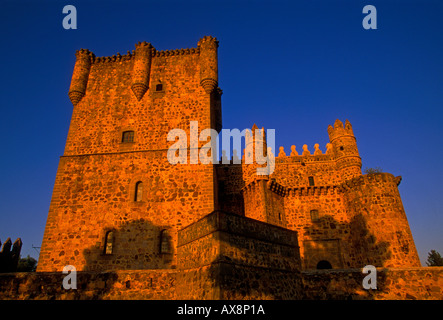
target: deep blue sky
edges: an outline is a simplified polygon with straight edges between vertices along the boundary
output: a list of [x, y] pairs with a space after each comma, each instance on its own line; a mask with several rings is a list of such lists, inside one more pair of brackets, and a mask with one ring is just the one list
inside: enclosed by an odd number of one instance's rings
[[[430, 250], [434, 249], [443, 254], [443, 166], [442, 130], [443, 82], [443, 1], [208, 1], [82, 1], [4, 1], [0, 3], [1, 60], [0, 94], [2, 151], [0, 159], [0, 239], [21, 237], [24, 243], [21, 256], [39, 257], [31, 245], [40, 247], [59, 159], [63, 152], [73, 107], [67, 95], [75, 59], [75, 51], [86, 47], [99, 56], [108, 56], [134, 49], [135, 42], [149, 41], [159, 50], [195, 47], [202, 36], [211, 35], [219, 39], [219, 84], [222, 89], [223, 124], [225, 128], [250, 128], [254, 122], [260, 127], [276, 129], [276, 147], [283, 145], [288, 154], [293, 143], [299, 151], [304, 143], [313, 151], [316, 142], [324, 152], [328, 140], [327, 126], [338, 119], [351, 121], [363, 161], [363, 167], [380, 167], [386, 172], [402, 176], [403, 180], [399, 187], [412, 232], [423, 264]], [[64, 30], [62, 8], [67, 4], [76, 5], [78, 16], [78, 30]], [[377, 7], [377, 30], [366, 30], [362, 28], [363, 8], [367, 3]]]

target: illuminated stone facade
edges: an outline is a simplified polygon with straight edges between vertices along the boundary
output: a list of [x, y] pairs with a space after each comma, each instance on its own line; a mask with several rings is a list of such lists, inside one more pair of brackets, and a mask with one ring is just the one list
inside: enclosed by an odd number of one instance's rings
[[[138, 298], [232, 299], [255, 298], [302, 299], [306, 273], [325, 268], [354, 270], [369, 265], [387, 268], [421, 267], [398, 189], [401, 178], [387, 173], [362, 174], [360, 157], [351, 123], [338, 120], [326, 129], [330, 140], [323, 153], [317, 144], [312, 152], [305, 145], [299, 152], [294, 145], [288, 155], [281, 147], [275, 158], [275, 171], [265, 177], [255, 174], [256, 164], [237, 163], [203, 164], [171, 164], [166, 157], [172, 142], [166, 138], [172, 129], [183, 129], [190, 137], [190, 121], [198, 121], [198, 132], [208, 128], [221, 131], [221, 91], [218, 85], [217, 39], [208, 36], [201, 39], [196, 48], [176, 50], [158, 51], [149, 43], [137, 43], [135, 51], [108, 57], [98, 57], [84, 49], [78, 51], [69, 94], [74, 107], [64, 154], [60, 159], [37, 270], [42, 273], [59, 272], [67, 265], [73, 265], [80, 272], [108, 272], [125, 275], [138, 270], [143, 278], [149, 272], [165, 275], [157, 278], [174, 279], [162, 288], [171, 294], [156, 295], [139, 293]], [[200, 149], [205, 142], [198, 143]]]

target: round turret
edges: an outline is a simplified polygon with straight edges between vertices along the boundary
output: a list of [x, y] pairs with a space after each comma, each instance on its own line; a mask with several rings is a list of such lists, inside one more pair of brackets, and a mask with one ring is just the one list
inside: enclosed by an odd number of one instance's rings
[[204, 89], [206, 93], [211, 93], [217, 88], [218, 84], [218, 61], [217, 54], [218, 42], [216, 38], [209, 36], [205, 36], [198, 42], [198, 46], [200, 54], [200, 74], [201, 84]]
[[76, 61], [71, 81], [70, 89], [68, 94], [73, 105], [77, 105], [84, 96], [86, 92], [87, 85], [92, 61], [95, 57], [93, 53], [86, 49], [81, 49], [76, 52]]
[[378, 173], [363, 175], [346, 181], [342, 185], [347, 203], [351, 229], [351, 238], [356, 251], [354, 255], [357, 259], [355, 267], [362, 267], [366, 265], [373, 265], [377, 267], [415, 267], [420, 266], [420, 262], [398, 189], [401, 178], [388, 173]]
[[337, 119], [334, 124], [334, 128], [329, 124], [328, 131], [329, 136], [336, 162], [337, 168], [339, 170], [344, 181], [361, 175], [361, 169], [362, 165], [361, 158], [359, 154], [356, 141], [351, 124], [347, 119], [344, 126], [341, 121]]

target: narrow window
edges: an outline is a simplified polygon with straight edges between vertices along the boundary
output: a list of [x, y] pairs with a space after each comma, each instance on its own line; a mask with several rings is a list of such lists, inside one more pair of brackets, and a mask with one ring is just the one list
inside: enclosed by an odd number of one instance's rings
[[169, 234], [168, 234], [167, 230], [162, 230], [160, 234], [160, 253], [162, 254], [166, 254], [171, 253], [170, 240]]
[[134, 131], [125, 131], [124, 133], [123, 131], [122, 138], [122, 142], [125, 143], [130, 143], [134, 141]]
[[135, 192], [134, 201], [139, 202], [137, 201], [142, 201], [143, 189], [143, 185], [142, 181], [138, 181], [135, 186]]
[[314, 177], [313, 176], [309, 176], [308, 178], [309, 184], [309, 186], [314, 186]]
[[105, 249], [104, 253], [107, 255], [109, 255], [113, 253], [113, 244], [114, 238], [113, 231], [108, 231], [105, 236]]
[[311, 221], [318, 221], [319, 219], [319, 215], [318, 210], [311, 210], [310, 213], [311, 217]]
[[156, 87], [156, 91], [162, 91], [163, 89], [163, 88], [162, 84], [157, 84]]

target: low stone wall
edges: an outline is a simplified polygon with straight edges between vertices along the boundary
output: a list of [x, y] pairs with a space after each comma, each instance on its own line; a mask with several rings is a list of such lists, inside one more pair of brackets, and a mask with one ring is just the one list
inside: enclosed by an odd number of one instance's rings
[[63, 279], [66, 275], [60, 272], [45, 272], [0, 274], [0, 300], [118, 300], [138, 300], [215, 299], [233, 299], [324, 300], [443, 300], [443, 267], [436, 267], [377, 269], [377, 289], [365, 290], [361, 284], [365, 276], [360, 269], [305, 271], [301, 273], [281, 270], [268, 270], [251, 266], [222, 263], [217, 263], [205, 267], [182, 271], [169, 269], [159, 270], [138, 270], [96, 273], [90, 272], [77, 272], [77, 289], [67, 290], [63, 288]]
[[296, 232], [268, 224], [252, 219], [219, 211], [216, 211], [180, 231], [178, 235], [178, 265], [180, 270], [177, 283], [177, 291], [181, 299], [241, 300], [278, 299], [294, 300], [302, 298], [300, 270], [301, 266]]
[[297, 271], [301, 269], [301, 265], [297, 237], [297, 232], [275, 226], [245, 217], [219, 211], [215, 211], [178, 232], [178, 266], [180, 270], [192, 269], [213, 263], [224, 262], [257, 267]]
[[44, 272], [0, 274], [0, 300], [117, 300], [136, 300], [140, 299], [161, 300], [169, 300], [177, 298], [175, 288], [177, 270], [130, 270], [132, 271], [101, 272], [103, 273], [85, 272], [77, 272], [76, 283], [77, 289], [63, 289], [63, 279], [68, 275], [61, 272]]
[[366, 290], [363, 287], [363, 278], [369, 274], [363, 274], [361, 269], [325, 270], [306, 271], [302, 272], [304, 299], [309, 300], [345, 300], [349, 299], [358, 300], [443, 300], [443, 267], [417, 267], [415, 268], [377, 268], [377, 288]]

